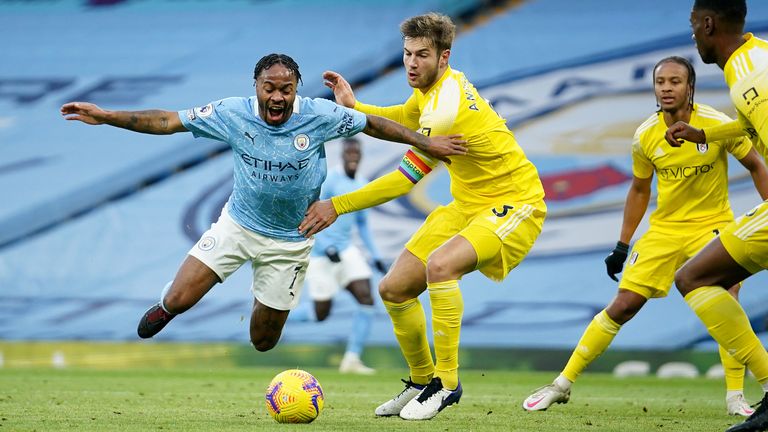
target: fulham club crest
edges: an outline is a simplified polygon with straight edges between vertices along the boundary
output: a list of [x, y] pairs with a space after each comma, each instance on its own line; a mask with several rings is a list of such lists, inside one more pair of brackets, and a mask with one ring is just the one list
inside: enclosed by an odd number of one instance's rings
[[304, 134], [299, 134], [294, 138], [293, 143], [294, 146], [297, 150], [302, 151], [306, 150], [309, 146], [310, 142], [310, 139], [308, 135]]
[[706, 143], [698, 143], [697, 146], [698, 151], [703, 154], [704, 153], [706, 153], [708, 149], [708, 144]]

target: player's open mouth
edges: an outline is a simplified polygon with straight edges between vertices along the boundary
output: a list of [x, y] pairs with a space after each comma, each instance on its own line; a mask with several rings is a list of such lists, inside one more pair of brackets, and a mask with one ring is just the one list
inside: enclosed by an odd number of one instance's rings
[[662, 97], [661, 100], [664, 103], [669, 104], [674, 103], [675, 99], [674, 97]]
[[270, 106], [267, 110], [267, 120], [272, 123], [281, 121], [283, 119], [285, 112], [285, 108], [281, 106]]

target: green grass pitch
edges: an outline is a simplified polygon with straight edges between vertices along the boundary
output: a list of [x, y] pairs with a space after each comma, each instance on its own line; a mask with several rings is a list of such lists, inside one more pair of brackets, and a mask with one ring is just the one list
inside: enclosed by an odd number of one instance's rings
[[[334, 369], [317, 368], [309, 371], [319, 379], [326, 396], [325, 409], [314, 423], [307, 425], [282, 425], [274, 422], [265, 410], [264, 391], [272, 376], [281, 371], [276, 368], [227, 368], [93, 370], [89, 369], [44, 369], [12, 368], [0, 369], [0, 431], [44, 431], [65, 430], [88, 431], [310, 431], [589, 431], [721, 431], [743, 419], [725, 415], [723, 380], [699, 379], [615, 378], [602, 374], [585, 374], [575, 386], [570, 404], [554, 406], [545, 412], [528, 413], [522, 410], [521, 401], [535, 388], [551, 381], [553, 373], [462, 370], [464, 394], [460, 404], [448, 408], [431, 421], [407, 422], [398, 418], [376, 418], [373, 413], [375, 406], [402, 390], [402, 370], [381, 370], [372, 377], [341, 375]], [[753, 401], [759, 397], [760, 390], [753, 380], [748, 380], [747, 398]]]

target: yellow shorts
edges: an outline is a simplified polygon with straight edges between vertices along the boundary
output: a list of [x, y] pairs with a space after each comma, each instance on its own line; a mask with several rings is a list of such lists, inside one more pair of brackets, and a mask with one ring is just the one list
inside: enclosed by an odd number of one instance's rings
[[709, 242], [717, 236], [715, 230], [719, 230], [722, 226], [704, 228], [689, 232], [675, 232], [658, 230], [651, 227], [634, 245], [625, 265], [622, 277], [619, 283], [619, 288], [629, 290], [638, 293], [647, 299], [667, 296], [674, 280], [675, 272], [687, 261], [702, 249]]
[[482, 207], [464, 208], [454, 202], [437, 208], [430, 214], [422, 225], [406, 244], [407, 249], [426, 264], [431, 253], [458, 233], [470, 242], [478, 256], [477, 269], [494, 281], [502, 281], [510, 271], [520, 263], [530, 250], [541, 231], [546, 213], [546, 205], [542, 201], [532, 205], [513, 202], [508, 202]]
[[737, 263], [753, 274], [768, 268], [768, 207], [767, 203], [763, 202], [737, 219], [722, 230], [720, 237], [722, 243], [726, 250]]

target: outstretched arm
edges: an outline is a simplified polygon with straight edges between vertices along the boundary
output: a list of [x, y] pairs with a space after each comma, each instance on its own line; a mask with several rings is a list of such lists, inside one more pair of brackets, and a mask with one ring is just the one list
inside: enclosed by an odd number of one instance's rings
[[460, 139], [461, 135], [440, 136], [430, 137], [413, 131], [391, 120], [381, 117], [373, 115], [367, 115], [367, 123], [362, 132], [373, 137], [385, 140], [409, 144], [430, 155], [447, 163], [450, 163], [448, 156], [457, 155], [463, 155], [467, 153], [467, 149], [463, 146], [467, 142]]
[[412, 96], [402, 105], [396, 105], [385, 107], [381, 107], [362, 103], [356, 100], [354, 93], [350, 85], [338, 72], [326, 71], [323, 75], [325, 85], [333, 91], [336, 103], [348, 108], [352, 108], [365, 114], [370, 114], [387, 118], [405, 126], [410, 129], [415, 130], [419, 128], [419, 120], [420, 114], [417, 100]]
[[416, 100], [412, 97], [403, 105], [398, 105], [384, 108], [361, 104], [357, 101], [350, 85], [340, 74], [332, 71], [326, 71], [323, 75], [325, 85], [333, 90], [336, 103], [349, 108], [353, 108], [366, 114], [367, 118], [367, 124], [363, 132], [371, 136], [386, 140], [407, 143], [445, 162], [450, 163], [446, 156], [466, 154], [465, 141], [458, 139], [461, 135], [454, 135], [445, 137], [441, 136], [430, 138], [412, 131], [418, 127], [419, 110]]
[[679, 121], [670, 126], [665, 134], [666, 141], [673, 147], [679, 147], [683, 144], [683, 140], [695, 143], [701, 143], [719, 141], [748, 135], [739, 119], [731, 122], [721, 124], [703, 129], [696, 128], [685, 122]]
[[73, 102], [62, 105], [60, 111], [66, 120], [77, 120], [92, 125], [106, 124], [117, 127], [147, 134], [169, 134], [188, 131], [182, 124], [177, 112], [157, 110], [137, 111], [112, 111], [104, 110], [92, 103], [80, 102]]

